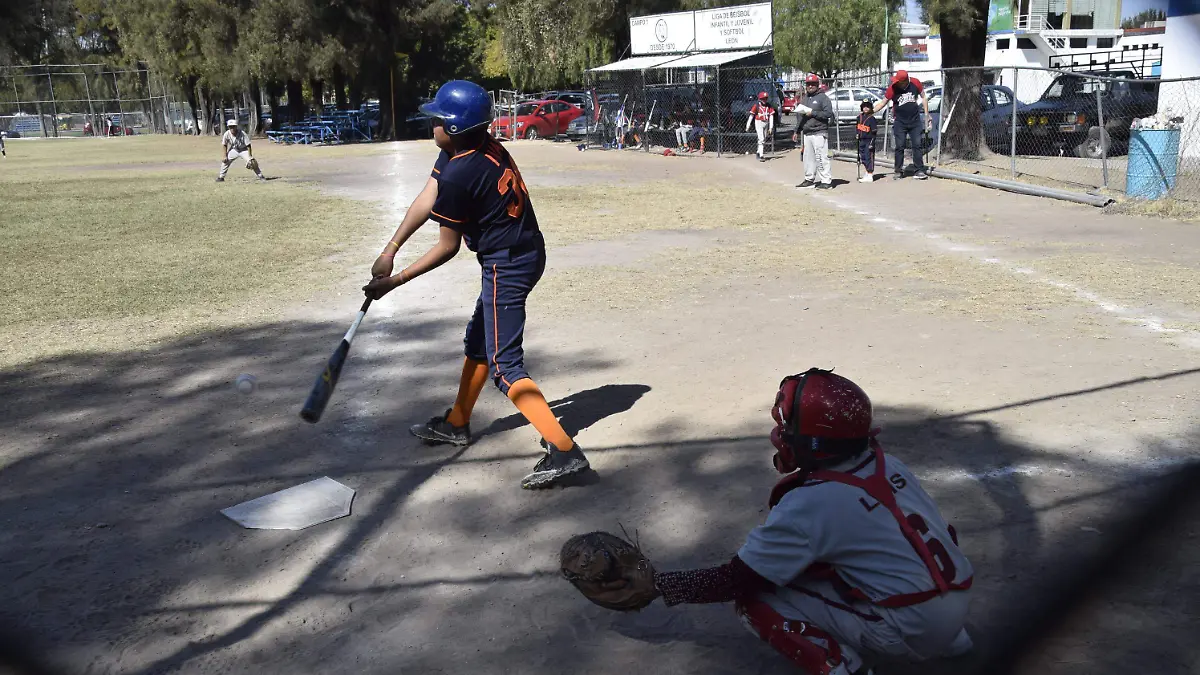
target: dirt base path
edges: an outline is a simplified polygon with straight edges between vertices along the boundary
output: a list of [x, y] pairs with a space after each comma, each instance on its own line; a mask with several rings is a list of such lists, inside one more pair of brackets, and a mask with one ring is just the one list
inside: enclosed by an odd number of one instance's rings
[[[1153, 478], [1197, 452], [1199, 353], [1190, 339], [1198, 258], [1194, 229], [1062, 206], [945, 182], [844, 185], [826, 195], [797, 194], [798, 162], [664, 158], [532, 142], [512, 145], [551, 248], [547, 276], [531, 298], [526, 347], [531, 372], [591, 459], [596, 473], [577, 486], [531, 494], [518, 486], [539, 455], [536, 434], [494, 390], [485, 391], [474, 416], [475, 445], [460, 451], [420, 446], [405, 428], [443, 410], [453, 398], [461, 359], [461, 336], [477, 290], [478, 265], [467, 255], [377, 302], [363, 328], [333, 404], [319, 425], [304, 425], [296, 414], [314, 375], [351, 317], [377, 244], [346, 264], [346, 283], [329, 295], [298, 298], [286, 321], [183, 339], [157, 348], [35, 363], [0, 375], [7, 400], [0, 464], [0, 619], [22, 625], [42, 647], [76, 672], [509, 673], [787, 673], [796, 671], [743, 629], [726, 606], [653, 607], [632, 616], [609, 613], [583, 601], [556, 573], [557, 548], [571, 534], [626, 525], [662, 569], [725, 563], [761, 519], [772, 483], [769, 406], [781, 376], [817, 365], [836, 368], [871, 393], [886, 448], [913, 466], [957, 528], [976, 570], [971, 626], [979, 650], [966, 663], [933, 665], [919, 672], [957, 672], [989, 656], [1085, 558], [1110, 541], [1116, 516], [1128, 515], [1157, 485]], [[1168, 545], [1151, 577], [1133, 579], [1078, 631], [1057, 637], [1034, 665], [1039, 673], [1185, 672], [1195, 662], [1194, 557]], [[301, 532], [245, 531], [223, 518], [218, 509], [325, 474], [358, 489], [352, 516]], [[429, 144], [411, 143], [332, 171], [319, 164], [293, 178], [401, 211], [424, 182], [435, 153]], [[247, 398], [230, 386], [241, 371], [258, 375], [261, 389]], [[1131, 270], [1120, 282], [1087, 276], [1098, 264]], [[417, 256], [434, 235], [423, 231], [402, 255]], [[835, 165], [835, 176], [852, 179], [853, 165]], [[397, 223], [380, 223], [379, 246]]]

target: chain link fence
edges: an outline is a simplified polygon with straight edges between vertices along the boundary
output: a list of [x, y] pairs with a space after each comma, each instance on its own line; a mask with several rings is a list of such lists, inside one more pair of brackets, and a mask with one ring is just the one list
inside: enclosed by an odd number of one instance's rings
[[184, 118], [191, 118], [187, 108], [173, 101], [163, 82], [148, 69], [118, 69], [96, 64], [68, 64], [64, 65], [0, 66], [0, 129], [12, 137], [55, 137], [121, 135], [148, 133], [181, 133]]
[[[1147, 78], [1132, 64], [1125, 70], [1113, 66], [1100, 73], [1027, 67], [962, 68], [910, 71], [910, 77], [924, 84], [932, 123], [900, 140], [903, 166], [912, 166], [914, 138], [925, 165], [1045, 186], [1150, 199], [1165, 197], [1200, 202], [1200, 78], [1173, 80]], [[793, 110], [804, 91], [803, 73], [787, 72], [771, 66], [720, 66], [674, 67], [669, 62], [638, 69], [590, 71], [586, 92], [591, 104], [568, 136], [589, 146], [687, 154], [741, 155], [757, 152], [757, 128], [747, 124], [750, 107], [763, 91], [776, 113], [764, 139], [766, 156], [793, 147], [792, 135], [802, 120]], [[862, 101], [881, 102], [892, 73], [875, 71], [850, 73], [822, 80], [822, 90], [829, 97], [836, 115], [828, 133], [832, 152], [857, 153], [856, 123]], [[897, 134], [889, 105], [875, 115], [879, 130], [874, 141], [876, 156], [888, 166], [896, 162]]]
[[[1093, 192], [1123, 193], [1129, 198], [1167, 197], [1200, 202], [1200, 78], [1181, 80], [1143, 79], [1135, 68], [1094, 73], [1024, 67], [912, 70], [909, 77], [924, 82], [933, 124], [922, 140], [927, 164], [1028, 183]], [[868, 73], [846, 78], [839, 83], [861, 97], [868, 88], [881, 95], [888, 74]], [[882, 127], [878, 146], [883, 158], [891, 158], [897, 137]], [[905, 146], [911, 157], [911, 140]]]

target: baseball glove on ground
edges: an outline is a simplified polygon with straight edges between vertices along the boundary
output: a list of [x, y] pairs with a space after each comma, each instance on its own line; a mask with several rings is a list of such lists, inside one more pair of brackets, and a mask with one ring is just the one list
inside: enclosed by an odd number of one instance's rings
[[622, 538], [605, 532], [593, 532], [572, 537], [563, 545], [560, 555], [560, 566], [563, 574], [583, 595], [594, 603], [608, 609], [623, 611], [641, 610], [660, 595], [654, 584], [655, 570], [638, 547]]

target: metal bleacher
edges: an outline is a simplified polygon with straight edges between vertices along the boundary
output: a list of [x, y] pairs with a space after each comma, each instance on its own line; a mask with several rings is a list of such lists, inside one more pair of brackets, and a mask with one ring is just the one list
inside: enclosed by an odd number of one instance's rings
[[370, 122], [370, 111], [365, 105], [361, 110], [345, 111], [327, 107], [318, 115], [311, 115], [298, 122], [281, 124], [275, 129], [266, 132], [267, 137], [273, 142], [283, 144], [340, 143], [374, 140]]

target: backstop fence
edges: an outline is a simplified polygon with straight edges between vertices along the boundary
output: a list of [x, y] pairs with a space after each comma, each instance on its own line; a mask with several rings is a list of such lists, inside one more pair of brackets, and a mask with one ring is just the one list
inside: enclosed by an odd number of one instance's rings
[[148, 68], [121, 69], [99, 64], [62, 64], [52, 65], [0, 66], [0, 130], [12, 137], [52, 137], [120, 135], [147, 133], [182, 133], [186, 119], [190, 119], [187, 106], [174, 101], [163, 81]]

